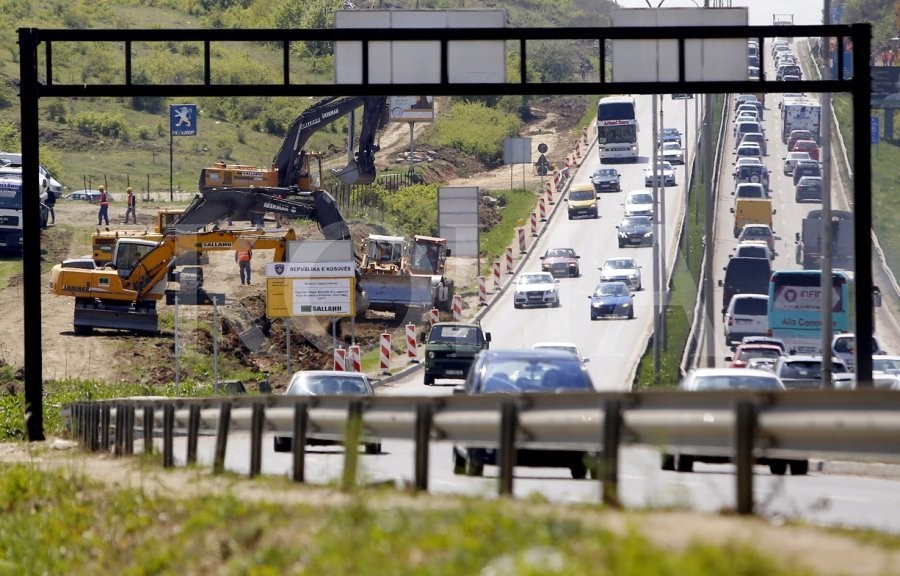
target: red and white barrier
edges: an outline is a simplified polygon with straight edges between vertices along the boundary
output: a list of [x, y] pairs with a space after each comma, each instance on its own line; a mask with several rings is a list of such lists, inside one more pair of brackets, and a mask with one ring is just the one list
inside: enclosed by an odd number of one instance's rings
[[501, 263], [497, 260], [493, 265], [493, 277], [494, 291], [500, 291], [502, 283], [501, 278]]
[[513, 274], [514, 270], [513, 263], [513, 248], [511, 245], [507, 247], [506, 252], [505, 258], [506, 262], [506, 274]]
[[458, 294], [454, 294], [452, 301], [452, 306], [453, 322], [462, 322], [462, 296]]
[[539, 204], [540, 222], [547, 222], [547, 214], [546, 210], [545, 199], [542, 195], [539, 200]]
[[582, 137], [582, 141], [586, 147], [589, 143], [588, 132], [588, 128], [586, 125], [583, 129]]
[[380, 335], [380, 368], [383, 374], [388, 374], [390, 369], [391, 349], [391, 344], [392, 334], [385, 332]]
[[416, 339], [416, 324], [410, 323], [405, 326], [405, 335], [407, 352], [407, 356], [410, 363], [417, 363], [418, 361], [416, 347], [417, 344]]
[[479, 306], [487, 305], [487, 291], [486, 278], [483, 276], [478, 276], [479, 298]]
[[429, 312], [429, 323], [432, 324], [438, 323], [440, 321], [440, 317], [439, 310], [436, 308], [432, 308]]
[[518, 245], [520, 254], [527, 254], [526, 236], [524, 227], [517, 227]]
[[537, 213], [533, 210], [530, 215], [530, 228], [532, 237], [536, 237], [538, 234], [538, 224]]
[[357, 372], [361, 372], [361, 355], [360, 346], [356, 345], [351, 345], [349, 348], [349, 353], [348, 357], [349, 363], [348, 365], [349, 371]]
[[333, 369], [337, 371], [346, 371], [346, 350], [341, 347], [339, 347], [334, 350], [334, 364]]
[[548, 185], [546, 191], [546, 196], [548, 204], [554, 204], [554, 195], [557, 191], [555, 177], [552, 181], [548, 181]]

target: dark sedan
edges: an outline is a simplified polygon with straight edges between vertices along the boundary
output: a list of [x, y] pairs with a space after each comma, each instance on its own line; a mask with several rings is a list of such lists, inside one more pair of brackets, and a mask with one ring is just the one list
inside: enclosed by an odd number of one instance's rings
[[[487, 350], [480, 352], [468, 374], [465, 385], [454, 390], [454, 394], [507, 394], [573, 392], [593, 393], [595, 389], [581, 359], [566, 351], [543, 349], [536, 350], [517, 349], [513, 350]], [[546, 449], [517, 449], [515, 459], [516, 466], [533, 467], [560, 467], [569, 469], [573, 478], [582, 479], [595, 470], [596, 455], [581, 451]], [[498, 465], [498, 450], [493, 448], [467, 447], [453, 445], [454, 473], [481, 477], [485, 465]]]
[[795, 201], [800, 202], [808, 200], [821, 201], [823, 192], [823, 182], [821, 177], [815, 176], [803, 176], [798, 182], [795, 188]]
[[540, 257], [541, 261], [542, 271], [549, 272], [554, 276], [563, 276], [576, 277], [580, 276], [579, 259], [580, 258], [572, 248], [553, 248], [546, 251], [544, 255]]
[[648, 216], [628, 216], [623, 219], [621, 223], [617, 226], [618, 236], [618, 247], [622, 248], [629, 245], [636, 246], [652, 245], [653, 239], [653, 226], [652, 219]]
[[608, 191], [615, 192], [619, 192], [622, 190], [621, 185], [621, 176], [616, 168], [599, 168], [591, 175], [591, 182], [596, 192]]
[[602, 317], [624, 317], [630, 319], [634, 319], [634, 302], [632, 294], [624, 282], [617, 281], [615, 282], [602, 282], [596, 286], [592, 294], [588, 297], [590, 301], [590, 317], [592, 321]]

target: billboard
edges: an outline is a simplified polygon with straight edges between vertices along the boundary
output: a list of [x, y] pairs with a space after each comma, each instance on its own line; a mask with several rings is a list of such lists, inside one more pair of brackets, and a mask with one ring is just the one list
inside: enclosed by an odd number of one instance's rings
[[[505, 28], [506, 12], [501, 10], [340, 10], [335, 13], [335, 27], [339, 29], [367, 29], [372, 31], [372, 37], [378, 37], [379, 30], [388, 29], [455, 28]], [[441, 82], [442, 63], [440, 41], [374, 41], [368, 43], [368, 82], [380, 84], [406, 83], [411, 84], [437, 84]], [[447, 78], [450, 83], [506, 83], [506, 50], [504, 41], [452, 41], [447, 41]], [[361, 84], [363, 80], [363, 57], [362, 42], [342, 41], [335, 44], [335, 82], [346, 84]]]
[[454, 256], [467, 257], [479, 257], [479, 187], [441, 187], [438, 191], [438, 221], [440, 237], [447, 239], [449, 248]]
[[[612, 82], [653, 82], [678, 81], [678, 40], [651, 40], [616, 40], [612, 42]], [[748, 79], [748, 56], [746, 40], [738, 39], [685, 39], [685, 81], [739, 81]], [[633, 8], [629, 9], [613, 9], [612, 14], [613, 26], [649, 28], [664, 26], [748, 26], [748, 8], [669, 8], [661, 9]]]
[[434, 96], [394, 96], [390, 97], [389, 110], [389, 121], [396, 122], [430, 122], [434, 120]]
[[900, 108], [900, 67], [890, 66], [870, 66], [872, 83], [871, 106], [874, 108]]

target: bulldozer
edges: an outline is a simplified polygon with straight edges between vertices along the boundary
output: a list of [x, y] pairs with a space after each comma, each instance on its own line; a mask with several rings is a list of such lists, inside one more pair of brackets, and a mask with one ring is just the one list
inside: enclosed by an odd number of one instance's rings
[[453, 282], [444, 276], [446, 260], [450, 253], [445, 239], [426, 236], [414, 236], [412, 243], [402, 236], [370, 235], [364, 240], [361, 250], [360, 275], [360, 286], [369, 297], [369, 310], [393, 312], [399, 319], [409, 314], [414, 319], [420, 318], [426, 309], [437, 308], [448, 312], [452, 304], [453, 292]]

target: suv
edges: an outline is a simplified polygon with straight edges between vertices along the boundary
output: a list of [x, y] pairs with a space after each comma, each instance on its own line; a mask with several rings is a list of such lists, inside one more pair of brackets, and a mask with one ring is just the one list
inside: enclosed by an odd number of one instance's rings
[[485, 333], [478, 324], [470, 323], [440, 322], [433, 325], [426, 341], [425, 356], [424, 385], [434, 385], [436, 378], [465, 379], [476, 355], [482, 350], [489, 348], [491, 337], [489, 332]]
[[769, 177], [770, 171], [761, 163], [759, 164], [742, 164], [737, 166], [735, 171], [734, 178], [736, 186], [743, 183], [760, 183], [768, 192], [769, 188]]
[[768, 296], [759, 294], [736, 294], [731, 300], [725, 313], [724, 328], [725, 345], [730, 347], [733, 342], [738, 341], [745, 336], [759, 336], [767, 334], [768, 326], [767, 316], [768, 310]]
[[[844, 361], [850, 371], [854, 370], [855, 335], [852, 333], [842, 333], [834, 335], [832, 342], [832, 351], [834, 355]], [[872, 355], [883, 355], [888, 354], [881, 346], [877, 339], [873, 334], [872, 339]]]
[[759, 145], [762, 152], [763, 156], [767, 156], [767, 140], [764, 134], [759, 132], [753, 132], [749, 133], [745, 133], [739, 143], [738, 146], [742, 144], [749, 143], [755, 143]]

